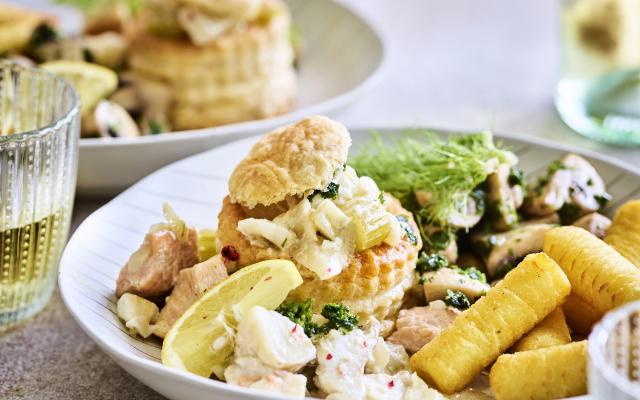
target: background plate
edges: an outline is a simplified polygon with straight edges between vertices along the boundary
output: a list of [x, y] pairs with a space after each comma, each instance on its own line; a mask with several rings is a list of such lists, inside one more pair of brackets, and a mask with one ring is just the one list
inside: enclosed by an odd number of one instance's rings
[[336, 1], [330, 0], [285, 0], [292, 12], [294, 27], [300, 31], [303, 43], [303, 52], [299, 64], [298, 87], [295, 108], [291, 113], [278, 117], [205, 129], [127, 139], [81, 139], [78, 180], [78, 194], [88, 196], [98, 196], [115, 194], [161, 166], [184, 157], [230, 141], [260, 133], [312, 114], [323, 114], [344, 106], [353, 101], [376, 82], [380, 76], [385, 55], [383, 40], [372, 26], [362, 18]]
[[[161, 210], [163, 202], [169, 202], [187, 222], [200, 228], [216, 226], [216, 219], [223, 198], [227, 193], [227, 178], [241, 158], [245, 156], [256, 138], [250, 138], [228, 144], [170, 165], [148, 176], [87, 218], [76, 231], [66, 247], [60, 267], [59, 282], [62, 296], [71, 313], [85, 331], [121, 366], [144, 383], [171, 399], [249, 399], [278, 397], [224, 384], [162, 366], [159, 361], [161, 342], [157, 340], [143, 340], [129, 336], [115, 313], [115, 281], [121, 267], [141, 242], [149, 226], [162, 220]], [[609, 215], [619, 205], [632, 198], [640, 196], [640, 170], [609, 158], [533, 138], [500, 135], [505, 145], [520, 157], [519, 165], [531, 179], [544, 173], [549, 163], [569, 151], [584, 155], [592, 162], [606, 183], [614, 199], [606, 211]], [[355, 151], [360, 143], [370, 138], [369, 129], [354, 129], [352, 133]], [[379, 130], [385, 139], [404, 129]]]

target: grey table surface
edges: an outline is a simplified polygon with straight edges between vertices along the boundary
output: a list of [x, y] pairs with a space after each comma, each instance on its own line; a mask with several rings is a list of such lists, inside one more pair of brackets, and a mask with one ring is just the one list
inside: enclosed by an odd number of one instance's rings
[[[552, 100], [560, 59], [558, 24], [559, 2], [552, 0], [533, 0], [514, 2], [506, 0], [453, 0], [449, 1], [427, 0], [347, 0], [347, 4], [365, 15], [379, 27], [389, 44], [389, 63], [384, 80], [361, 100], [333, 116], [349, 125], [362, 127], [415, 126], [423, 125], [444, 128], [466, 130], [492, 128], [497, 131], [506, 131], [538, 136], [605, 153], [631, 163], [640, 162], [640, 150], [610, 147], [586, 140], [573, 133], [562, 124], [554, 110]], [[25, 324], [0, 335], [0, 399], [161, 399], [161, 396], [137, 381], [114, 363], [81, 331], [64, 306], [57, 292], [44, 310]], [[108, 199], [76, 201], [73, 227]]]

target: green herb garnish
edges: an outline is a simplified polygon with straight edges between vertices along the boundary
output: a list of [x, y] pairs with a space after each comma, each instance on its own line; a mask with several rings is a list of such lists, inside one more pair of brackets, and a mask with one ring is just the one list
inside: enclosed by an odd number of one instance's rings
[[459, 274], [467, 276], [472, 279], [477, 280], [483, 283], [487, 283], [486, 275], [475, 267], [470, 267], [464, 268], [456, 267], [452, 268]]
[[548, 170], [548, 175], [551, 175], [559, 170], [563, 170], [568, 169], [560, 160], [556, 160], [549, 165]]
[[318, 328], [318, 333], [324, 334], [334, 329], [339, 330], [345, 333], [349, 332], [359, 327], [359, 321], [358, 317], [352, 314], [346, 306], [339, 304], [329, 303], [324, 306], [320, 314], [328, 320], [328, 322]]
[[313, 301], [308, 299], [301, 303], [289, 300], [282, 303], [275, 311], [290, 319], [293, 322], [301, 326], [307, 336], [311, 336], [315, 334], [318, 327], [312, 320], [313, 313], [312, 312], [312, 307]]
[[338, 196], [339, 190], [339, 184], [332, 182], [330, 182], [327, 187], [323, 190], [315, 190], [312, 194], [307, 197], [310, 201], [315, 195], [319, 194], [322, 198], [329, 199], [334, 199]]
[[[375, 180], [380, 188], [400, 199], [404, 206], [423, 218], [428, 223], [444, 227], [448, 226], [450, 216], [457, 212], [465, 213], [469, 197], [474, 189], [486, 179], [491, 170], [490, 165], [496, 161], [512, 163], [511, 153], [495, 147], [490, 133], [455, 136], [446, 141], [438, 138], [433, 133], [423, 132], [410, 134], [398, 140], [393, 147], [384, 143], [379, 135], [374, 135], [373, 140], [362, 148], [350, 162], [360, 176], [368, 176]], [[430, 201], [422, 207], [418, 205], [415, 199], [415, 191], [424, 191], [430, 194]]]
[[162, 133], [166, 131], [166, 129], [163, 125], [163, 124], [156, 120], [152, 119], [151, 118], [148, 122], [149, 130], [152, 135], [158, 134]]
[[398, 221], [402, 230], [409, 241], [412, 245], [416, 245], [418, 242], [417, 237], [407, 217], [408, 216], [401, 215], [397, 215], [396, 218]]
[[353, 315], [347, 307], [341, 304], [329, 303], [324, 306], [320, 314], [329, 321], [320, 326], [312, 321], [313, 313], [312, 311], [313, 299], [308, 299], [303, 302], [298, 302], [290, 300], [284, 302], [274, 311], [278, 312], [303, 328], [306, 335], [310, 337], [316, 335], [323, 335], [334, 329], [339, 330], [344, 333], [348, 332], [359, 327], [359, 320], [357, 316]]
[[598, 203], [600, 208], [603, 208], [611, 201], [612, 197], [609, 193], [604, 192], [604, 193], [597, 195], [593, 196]]
[[523, 186], [524, 186], [524, 172], [516, 167], [512, 167], [508, 178], [508, 182], [511, 187], [518, 185]]
[[427, 272], [433, 272], [448, 266], [448, 261], [446, 257], [440, 254], [428, 254], [423, 251], [420, 256], [416, 263], [416, 272], [421, 275]]
[[460, 310], [464, 310], [470, 307], [471, 303], [469, 299], [463, 292], [459, 291], [454, 291], [447, 289], [446, 295], [444, 301], [448, 305], [455, 308]]
[[565, 202], [561, 208], [557, 212], [560, 218], [561, 222], [565, 225], [570, 224], [580, 217], [581, 213], [580, 207], [574, 204]]
[[429, 237], [425, 238], [430, 248], [436, 250], [445, 250], [449, 246], [452, 241], [455, 241], [454, 234], [453, 232], [445, 231], [437, 231], [430, 235]]

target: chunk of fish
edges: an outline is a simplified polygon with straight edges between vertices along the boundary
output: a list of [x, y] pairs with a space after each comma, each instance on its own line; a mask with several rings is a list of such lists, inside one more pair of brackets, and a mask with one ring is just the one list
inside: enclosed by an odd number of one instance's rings
[[117, 280], [116, 293], [118, 297], [125, 293], [132, 293], [145, 298], [151, 298], [165, 295], [174, 287], [180, 270], [191, 267], [198, 262], [197, 251], [197, 235], [195, 229], [187, 227], [185, 233], [179, 236], [172, 230], [168, 228], [150, 232], [145, 236], [143, 243], [137, 251], [133, 253], [121, 271]]
[[164, 338], [172, 325], [184, 312], [187, 308], [197, 300], [208, 290], [228, 276], [224, 258], [219, 254], [205, 261], [188, 268], [180, 270], [177, 279], [176, 284], [161, 311], [153, 332], [158, 337]]
[[524, 257], [529, 254], [542, 251], [544, 234], [558, 225], [553, 224], [533, 223], [531, 224], [524, 224], [515, 229], [502, 233], [477, 234], [472, 237], [472, 242], [479, 251], [480, 255], [484, 258], [488, 277], [492, 278], [501, 276], [511, 268]]
[[238, 326], [235, 351], [236, 356], [241, 357], [245, 356], [256, 357], [264, 364], [275, 369], [296, 372], [316, 357], [316, 348], [304, 332], [303, 328], [275, 311], [271, 311], [255, 305], [244, 314]]
[[582, 214], [597, 211], [601, 206], [597, 196], [606, 196], [604, 182], [592, 165], [582, 157], [574, 154], [567, 154], [556, 164], [554, 169], [548, 172], [548, 176], [530, 191], [524, 210], [529, 214], [537, 216], [545, 216], [561, 209], [565, 203], [575, 205]]
[[396, 330], [387, 340], [392, 343], [403, 345], [407, 352], [411, 354], [416, 352], [437, 336], [450, 325], [460, 312], [459, 310], [446, 306], [442, 301], [434, 301], [427, 306], [414, 308], [400, 311], [396, 324]]
[[317, 358], [318, 364], [315, 381], [318, 387], [327, 394], [330, 399], [360, 399], [364, 391], [363, 377], [365, 368], [371, 349], [375, 343], [361, 329], [355, 329], [346, 334], [336, 330], [332, 330], [317, 343]]
[[572, 224], [575, 226], [580, 227], [590, 232], [596, 236], [601, 239], [606, 235], [607, 231], [611, 224], [611, 220], [605, 216], [596, 212], [585, 215], [577, 220]]

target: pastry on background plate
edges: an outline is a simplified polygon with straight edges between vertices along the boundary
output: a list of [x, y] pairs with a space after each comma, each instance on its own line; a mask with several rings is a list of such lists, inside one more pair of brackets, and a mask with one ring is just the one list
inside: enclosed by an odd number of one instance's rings
[[173, 127], [178, 130], [201, 128], [269, 117], [289, 112], [293, 104], [296, 87], [296, 75], [293, 67], [294, 53], [290, 37], [291, 17], [285, 4], [279, 0], [251, 0], [218, 2], [155, 0], [149, 2], [136, 28], [130, 31], [129, 67], [138, 80], [168, 85], [172, 94], [172, 106], [169, 112], [169, 118]]
[[229, 180], [229, 196], [225, 198], [219, 217], [218, 233], [223, 256], [236, 257], [240, 267], [263, 260], [281, 258], [293, 260], [305, 282], [289, 295], [294, 300], [314, 299], [314, 309], [319, 310], [325, 303], [342, 303], [362, 318], [374, 316], [382, 320], [394, 316], [400, 308], [405, 292], [414, 284], [417, 253], [422, 245], [418, 229], [410, 213], [393, 197], [380, 191], [374, 181], [367, 177], [358, 177], [353, 169], [346, 165], [351, 139], [349, 133], [343, 125], [324, 117], [315, 116], [272, 131], [255, 144], [247, 157], [238, 164]]

